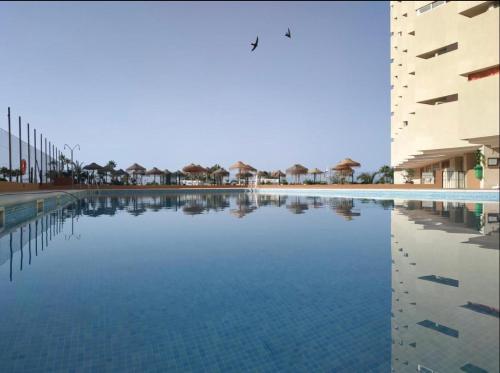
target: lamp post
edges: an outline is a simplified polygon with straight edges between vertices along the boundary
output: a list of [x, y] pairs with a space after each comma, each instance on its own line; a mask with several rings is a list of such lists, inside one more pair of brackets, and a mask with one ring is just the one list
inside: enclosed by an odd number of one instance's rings
[[79, 151], [80, 149], [80, 148], [79, 144], [77, 144], [72, 147], [68, 146], [70, 145], [65, 144], [64, 147], [65, 148], [67, 147], [70, 151], [71, 156], [72, 174], [71, 172], [72, 180], [72, 187], [73, 189], [74, 179], [74, 168], [73, 157], [73, 153], [76, 148], [78, 148]]

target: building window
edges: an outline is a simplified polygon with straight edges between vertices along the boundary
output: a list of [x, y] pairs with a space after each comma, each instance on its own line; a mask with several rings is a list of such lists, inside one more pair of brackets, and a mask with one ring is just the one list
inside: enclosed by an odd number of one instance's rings
[[488, 167], [498, 167], [499, 165], [499, 158], [489, 158], [488, 157], [487, 162]]
[[435, 2], [426, 5], [417, 9], [416, 11], [417, 15], [420, 15], [427, 12], [432, 10], [440, 6], [445, 4], [448, 1], [433, 1]]
[[408, 126], [408, 121], [403, 121], [403, 124], [405, 127]]

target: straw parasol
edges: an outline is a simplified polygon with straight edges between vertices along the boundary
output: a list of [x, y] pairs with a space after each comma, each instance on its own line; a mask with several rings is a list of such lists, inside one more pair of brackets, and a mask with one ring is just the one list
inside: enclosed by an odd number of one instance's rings
[[112, 174], [115, 171], [114, 168], [109, 165], [107, 165], [103, 167], [98, 172], [104, 173], [104, 179], [106, 182], [106, 180], [108, 173]]
[[118, 170], [114, 170], [113, 173], [114, 176], [123, 176], [127, 174], [126, 171], [122, 170], [124, 169], [120, 169]]
[[300, 176], [303, 175], [307, 174], [308, 170], [307, 168], [299, 164], [295, 164], [286, 170], [286, 173], [295, 176], [298, 182], [300, 182]]
[[207, 170], [203, 167], [202, 166], [191, 163], [183, 168], [182, 170], [185, 174], [186, 173], [191, 176], [201, 175], [207, 172]]
[[103, 169], [103, 167], [94, 162], [91, 163], [83, 167], [83, 169], [88, 171], [92, 171], [92, 178], [94, 175], [95, 171], [99, 171]]
[[122, 177], [123, 179], [123, 176], [128, 175], [127, 172], [122, 169], [117, 169], [119, 170], [113, 170], [111, 173], [112, 177]]
[[[239, 161], [229, 167], [229, 170], [238, 170], [238, 174], [240, 174], [240, 175], [244, 172], [254, 172], [257, 170], [251, 166], [246, 164], [241, 161]], [[237, 181], [240, 182], [240, 180]]]
[[342, 181], [343, 180], [348, 177], [353, 177], [353, 174], [354, 172], [352, 168], [348, 166], [342, 165], [338, 165], [331, 168], [335, 171], [342, 177]]
[[272, 173], [271, 176], [278, 179], [278, 184], [281, 185], [281, 178], [286, 176], [287, 175], [280, 170], [277, 170]]
[[220, 181], [220, 184], [222, 184], [223, 178], [229, 176], [230, 173], [226, 170], [224, 168], [220, 168], [218, 169], [212, 173], [212, 175], [215, 179]]
[[336, 166], [332, 167], [333, 170], [338, 171], [341, 175], [345, 177], [350, 175], [352, 179], [351, 182], [353, 182], [354, 178], [354, 171], [352, 168], [356, 167], [360, 167], [361, 165], [360, 163], [355, 161], [350, 158], [346, 158], [336, 164]]
[[247, 166], [242, 170], [249, 172], [257, 172], [257, 170], [253, 167], [249, 165], [245, 165]]
[[353, 167], [360, 167], [361, 165], [360, 163], [355, 161], [350, 158], [345, 158], [345, 159], [338, 163], [337, 166], [348, 166], [352, 168]]
[[91, 163], [83, 167], [84, 170], [89, 170], [93, 171], [98, 170], [102, 170], [103, 168], [103, 167], [94, 162]]
[[322, 171], [317, 168], [314, 168], [310, 170], [309, 169], [308, 173], [313, 175], [313, 181], [315, 184], [316, 180], [316, 175], [321, 175], [325, 172], [323, 171]]
[[134, 164], [127, 168], [126, 171], [129, 172], [133, 173], [142, 174], [146, 171], [146, 168], [136, 163], [134, 163]]
[[126, 169], [126, 171], [136, 177], [138, 175], [144, 175], [146, 168], [136, 163], [135, 163]]
[[178, 184], [180, 184], [181, 177], [185, 176], [184, 175], [184, 173], [182, 171], [178, 170], [174, 172], [173, 171], [172, 176], [174, 176], [176, 180], [177, 185]]
[[199, 165], [197, 165], [193, 163], [191, 163], [183, 168], [182, 171], [186, 173], [193, 174], [198, 174], [206, 172], [206, 169]]
[[153, 167], [152, 169], [146, 172], [145, 171], [145, 175], [149, 176], [153, 175], [154, 177], [154, 181], [152, 182], [156, 182], [156, 176], [159, 175], [163, 175], [163, 171], [162, 171], [156, 167]]
[[164, 169], [166, 170], [163, 170], [164, 182], [169, 184], [171, 183], [170, 178], [172, 174], [168, 169]]

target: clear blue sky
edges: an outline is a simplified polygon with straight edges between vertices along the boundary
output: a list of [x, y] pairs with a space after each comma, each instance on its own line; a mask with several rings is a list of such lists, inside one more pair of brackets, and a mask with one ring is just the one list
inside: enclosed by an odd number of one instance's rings
[[[153, 166], [175, 170], [191, 162], [207, 166], [219, 163], [226, 167], [240, 159], [259, 169], [284, 169], [297, 162], [309, 167], [327, 168], [348, 155], [363, 164], [363, 170], [371, 170], [389, 162], [390, 147], [389, 18], [389, 2], [194, 3], [142, 3], [126, 2], [104, 3], [13, 3], [0, 2], [0, 109], [3, 113], [1, 127], [7, 128], [6, 111], [10, 105], [15, 116], [20, 115], [62, 148], [65, 143], [82, 145], [77, 158], [87, 163], [93, 161], [102, 163], [114, 158], [123, 169], [135, 161], [149, 168]], [[258, 34], [260, 43], [255, 52], [250, 52], [250, 44]], [[283, 36], [288, 26], [292, 31], [291, 41]]]

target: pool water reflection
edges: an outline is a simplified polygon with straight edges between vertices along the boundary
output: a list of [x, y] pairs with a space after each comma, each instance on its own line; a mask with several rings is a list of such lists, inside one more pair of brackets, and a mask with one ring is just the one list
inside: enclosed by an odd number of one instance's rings
[[6, 225], [0, 233], [0, 336], [0, 371], [67, 371], [72, 370], [117, 371], [266, 371], [427, 372], [436, 371], [495, 372], [499, 370], [498, 347], [498, 269], [498, 204], [345, 199], [240, 193], [121, 193], [88, 198], [26, 221]]

